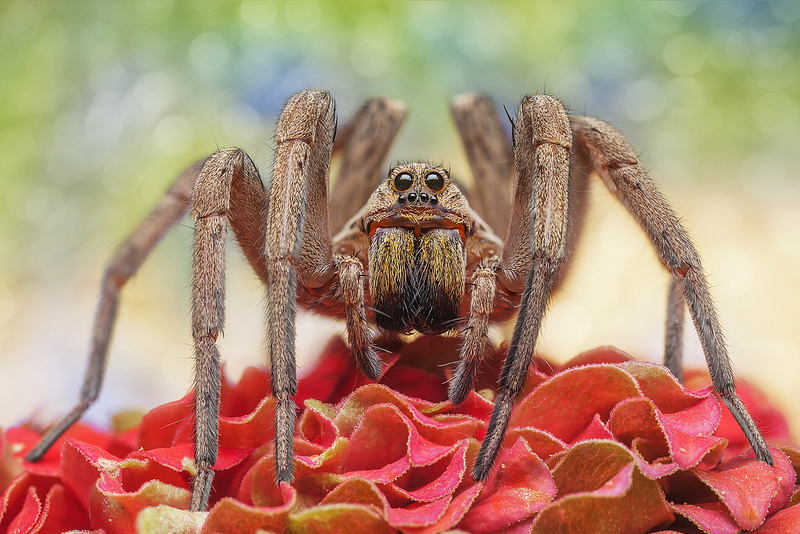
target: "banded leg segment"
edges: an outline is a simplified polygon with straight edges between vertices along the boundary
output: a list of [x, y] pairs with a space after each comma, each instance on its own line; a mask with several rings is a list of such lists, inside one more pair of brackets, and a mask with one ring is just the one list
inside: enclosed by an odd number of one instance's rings
[[511, 143], [491, 100], [485, 96], [474, 94], [462, 94], [452, 100], [450, 109], [461, 139], [472, 171], [473, 181], [469, 196], [469, 202], [497, 235], [501, 235], [507, 231], [511, 212], [509, 198], [511, 191], [511, 183], [513, 159], [513, 151]]
[[225, 313], [225, 247], [228, 220], [230, 221], [244, 250], [252, 252], [259, 239], [257, 231], [248, 231], [247, 227], [263, 228], [263, 212], [257, 211], [266, 206], [266, 197], [257, 169], [248, 156], [238, 149], [219, 151], [209, 158], [196, 180], [192, 197], [192, 214], [195, 220], [192, 279], [192, 333], [195, 351], [194, 394], [195, 438], [195, 462], [197, 471], [193, 483], [191, 510], [202, 511], [207, 508], [214, 476], [213, 466], [217, 457], [221, 376], [220, 357], [216, 342], [224, 327]]
[[667, 301], [667, 314], [665, 326], [665, 341], [664, 364], [677, 379], [683, 384], [683, 369], [682, 365], [683, 351], [683, 328], [685, 312], [685, 305], [680, 278], [672, 276], [670, 280]]
[[317, 91], [306, 91], [295, 95], [287, 102], [276, 127], [276, 152], [271, 186], [265, 248], [267, 273], [266, 294], [266, 340], [272, 371], [272, 392], [277, 400], [275, 426], [277, 480], [289, 482], [293, 476], [293, 458], [292, 443], [296, 408], [292, 398], [297, 390], [295, 347], [296, 293], [298, 280], [309, 288], [320, 288], [335, 275], [328, 220], [327, 201], [328, 176], [335, 127], [334, 104], [329, 94]]
[[383, 362], [377, 355], [372, 344], [372, 331], [366, 316], [364, 282], [365, 277], [361, 263], [357, 258], [350, 256], [338, 257], [338, 270], [339, 296], [344, 306], [346, 330], [351, 351], [360, 370], [372, 380], [379, 380], [383, 367]]
[[758, 459], [773, 464], [772, 456], [762, 435], [736, 393], [733, 370], [717, 314], [697, 251], [679, 220], [653, 182], [639, 164], [635, 150], [623, 135], [603, 121], [586, 117], [575, 117], [572, 122], [577, 150], [575, 154], [593, 167], [608, 188], [635, 218], [650, 240], [662, 263], [674, 278], [673, 284], [681, 287], [683, 295], [699, 337], [714, 386], [743, 430]]
[[[523, 387], [547, 304], [557, 281], [559, 271], [567, 253], [569, 162], [572, 134], [564, 108], [560, 102], [548, 96], [528, 96], [521, 103], [514, 131], [515, 161], [515, 184], [511, 225], [508, 232], [507, 247], [504, 251], [498, 271], [510, 280], [526, 277], [519, 313], [499, 382], [494, 410], [474, 468], [473, 476], [477, 480], [485, 480], [498, 454], [509, 421], [514, 400]], [[531, 265], [527, 272], [521, 273], [516, 270]]]
[[473, 388], [478, 371], [489, 342], [488, 331], [496, 293], [496, 284], [495, 265], [482, 265], [473, 271], [471, 293], [470, 308], [461, 346], [459, 362], [448, 389], [448, 397], [452, 404], [461, 404]]
[[194, 181], [206, 160], [201, 160], [185, 169], [172, 184], [157, 205], [116, 250], [106, 267], [101, 284], [99, 302], [92, 330], [89, 360], [77, 404], [70, 412], [48, 430], [26, 456], [27, 461], [35, 462], [40, 460], [51, 446], [81, 417], [97, 398], [101, 389], [106, 367], [108, 352], [113, 332], [122, 288], [137, 271], [159, 241], [186, 213]]

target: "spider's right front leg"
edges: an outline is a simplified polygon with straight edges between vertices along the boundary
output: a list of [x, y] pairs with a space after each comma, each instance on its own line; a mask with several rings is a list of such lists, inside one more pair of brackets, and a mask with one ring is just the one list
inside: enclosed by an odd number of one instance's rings
[[[277, 401], [275, 419], [276, 474], [277, 481], [290, 481], [293, 476], [293, 458], [292, 445], [296, 407], [292, 399], [297, 390], [295, 351], [295, 326], [297, 285], [299, 281], [307, 291], [325, 290], [336, 276], [348, 321], [348, 334], [352, 333], [350, 319], [363, 323], [363, 286], [360, 264], [333, 254], [328, 215], [328, 180], [335, 128], [334, 102], [328, 93], [319, 91], [304, 91], [290, 98], [281, 114], [276, 129], [276, 151], [270, 191], [265, 250], [266, 264], [267, 348], [272, 369], [272, 390]], [[361, 339], [350, 339], [359, 367], [373, 379], [379, 374], [381, 362], [363, 335]]]
[[184, 215], [187, 210], [194, 181], [205, 161], [201, 160], [184, 170], [172, 184], [158, 204], [116, 250], [106, 267], [100, 290], [100, 297], [92, 330], [90, 355], [77, 405], [59, 421], [45, 432], [38, 442], [26, 455], [26, 461], [38, 462], [53, 445], [89, 408], [99, 396], [105, 372], [109, 348], [117, 314], [122, 289], [143, 263], [160, 240]]

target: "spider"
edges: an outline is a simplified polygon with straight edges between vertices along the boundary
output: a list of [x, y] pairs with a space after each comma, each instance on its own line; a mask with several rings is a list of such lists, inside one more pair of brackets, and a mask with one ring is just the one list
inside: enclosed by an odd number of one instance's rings
[[[77, 406], [43, 436], [26, 458], [36, 462], [99, 395], [120, 291], [160, 239], [190, 209], [195, 220], [191, 320], [195, 354], [195, 463], [191, 510], [205, 510], [211, 491], [218, 446], [220, 355], [215, 344], [224, 323], [224, 252], [228, 223], [249, 262], [266, 287], [267, 345], [275, 404], [276, 480], [291, 482], [293, 465], [292, 440], [296, 408], [295, 316], [297, 306], [345, 320], [348, 343], [358, 366], [371, 379], [378, 379], [383, 365], [372, 343], [373, 325], [381, 330], [435, 334], [461, 328], [460, 359], [448, 389], [451, 402], [462, 403], [472, 387], [486, 347], [489, 324], [518, 316], [497, 387], [494, 410], [472, 474], [477, 481], [486, 479], [501, 446], [515, 398], [523, 387], [547, 302], [568, 268], [582, 223], [588, 177], [595, 173], [641, 225], [670, 276], [664, 364], [681, 380], [683, 309], [688, 306], [703, 349], [714, 386], [743, 430], [758, 459], [773, 464], [767, 444], [735, 390], [732, 367], [698, 253], [682, 225], [641, 165], [631, 143], [609, 124], [591, 117], [569, 116], [559, 99], [534, 94], [521, 99], [510, 142], [492, 103], [481, 95], [455, 97], [450, 108], [473, 171], [474, 185], [468, 201], [445, 168], [427, 163], [401, 163], [382, 176], [382, 165], [407, 112], [404, 104], [388, 99], [371, 99], [336, 136], [335, 104], [328, 92], [307, 90], [290, 97], [277, 121], [273, 175], [266, 188], [253, 161], [240, 149], [223, 149], [187, 168], [173, 183], [162, 200], [118, 249], [106, 267], [92, 339], [90, 359]], [[330, 162], [337, 153], [342, 162], [330, 202], [328, 191]], [[506, 232], [503, 242], [495, 232]]]

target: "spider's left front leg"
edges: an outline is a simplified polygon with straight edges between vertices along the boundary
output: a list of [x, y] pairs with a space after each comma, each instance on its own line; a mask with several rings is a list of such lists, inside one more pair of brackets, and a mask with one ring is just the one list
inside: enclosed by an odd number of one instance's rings
[[592, 168], [601, 178], [607, 187], [634, 217], [649, 238], [663, 265], [672, 275], [669, 298], [666, 362], [671, 368], [680, 366], [680, 342], [675, 339], [680, 333], [684, 301], [688, 307], [704, 353], [713, 385], [745, 434], [758, 459], [772, 465], [773, 458], [764, 438], [736, 392], [733, 367], [728, 354], [721, 327], [698, 252], [678, 218], [652, 180], [640, 165], [635, 150], [623, 135], [605, 122], [588, 117], [573, 117], [573, 130], [576, 147], [575, 159]]
[[536, 95], [525, 97], [520, 105], [514, 129], [514, 196], [512, 204], [511, 221], [497, 273], [499, 283], [510, 291], [523, 291], [518, 317], [499, 381], [493, 413], [472, 474], [476, 480], [485, 480], [502, 444], [515, 398], [523, 388], [547, 303], [557, 283], [560, 270], [567, 256], [568, 235], [569, 161], [572, 139], [570, 124], [562, 104], [554, 98]]
[[[272, 370], [272, 391], [277, 401], [275, 417], [275, 439], [277, 480], [289, 482], [293, 476], [293, 460], [292, 443], [296, 408], [292, 398], [297, 390], [295, 351], [295, 328], [297, 284], [301, 283], [308, 291], [325, 290], [337, 277], [345, 314], [358, 312], [358, 307], [363, 305], [363, 284], [360, 264], [333, 255], [328, 215], [328, 179], [335, 129], [334, 101], [327, 92], [308, 90], [290, 97], [277, 123], [275, 138], [277, 145], [269, 197], [265, 247], [266, 265], [267, 348]], [[371, 379], [380, 374], [381, 362], [368, 344], [363, 351], [354, 351], [358, 365]]]

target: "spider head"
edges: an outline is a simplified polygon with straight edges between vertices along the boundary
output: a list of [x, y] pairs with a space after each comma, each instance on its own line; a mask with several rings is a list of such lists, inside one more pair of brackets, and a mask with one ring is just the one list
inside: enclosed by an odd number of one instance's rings
[[444, 168], [426, 163], [408, 163], [394, 167], [370, 199], [364, 222], [369, 238], [370, 290], [377, 326], [389, 330], [403, 332], [414, 330], [425, 333], [437, 334], [452, 329], [456, 324], [464, 295], [466, 258], [465, 251], [466, 236], [471, 234], [473, 224], [467, 201]]
[[417, 238], [423, 232], [433, 228], [457, 229], [463, 241], [472, 230], [471, 219], [467, 202], [462, 193], [451, 179], [448, 171], [442, 167], [426, 163], [404, 163], [390, 169], [386, 180], [382, 182], [370, 199], [364, 225], [371, 236], [380, 227], [401, 227], [413, 230]]

